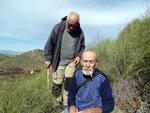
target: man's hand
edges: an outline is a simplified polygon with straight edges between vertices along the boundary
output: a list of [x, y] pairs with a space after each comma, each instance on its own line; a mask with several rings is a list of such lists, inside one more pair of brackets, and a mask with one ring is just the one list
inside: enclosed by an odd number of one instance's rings
[[70, 105], [69, 112], [70, 113], [78, 113], [78, 108], [76, 106], [72, 105], [71, 107]]
[[46, 66], [46, 70], [47, 69], [50, 67], [51, 63], [50, 61], [45, 61]]
[[74, 61], [76, 66], [77, 65], [80, 63], [80, 58], [81, 57], [77, 56]]

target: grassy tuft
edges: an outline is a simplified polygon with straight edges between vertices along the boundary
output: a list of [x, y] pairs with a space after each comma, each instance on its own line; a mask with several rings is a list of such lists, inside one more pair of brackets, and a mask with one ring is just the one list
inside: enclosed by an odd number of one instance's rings
[[128, 78], [135, 79], [137, 83], [137, 87], [139, 90], [142, 95], [142, 98], [146, 100], [150, 101], [149, 97], [150, 95], [150, 68], [150, 19], [150, 10], [147, 10], [146, 14], [140, 18], [134, 20], [125, 27], [120, 34], [117, 40], [109, 40], [109, 39], [99, 43], [94, 44], [94, 46], [89, 46], [89, 48], [95, 50], [99, 55], [99, 63], [98, 68], [105, 72], [107, 74], [111, 81], [116, 81], [120, 79], [121, 78], [126, 79]]
[[39, 76], [36, 76], [36, 75], [30, 78], [19, 78], [11, 77], [3, 79], [0, 80], [0, 112], [3, 113], [3, 112], [10, 113], [33, 113], [50, 112], [52, 113], [53, 109], [52, 111], [54, 101], [51, 92], [51, 87], [49, 88], [47, 87], [46, 72], [47, 71], [42, 71], [42, 72], [37, 75]]

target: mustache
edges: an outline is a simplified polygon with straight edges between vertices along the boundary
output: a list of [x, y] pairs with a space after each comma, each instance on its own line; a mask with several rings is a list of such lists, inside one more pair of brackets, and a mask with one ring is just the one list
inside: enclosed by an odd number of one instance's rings
[[84, 66], [83, 70], [87, 70], [92, 71], [94, 69], [85, 67]]
[[[91, 75], [91, 78], [94, 71], [93, 68], [89, 68], [85, 67], [81, 69], [83, 70], [82, 71], [84, 75]], [[87, 71], [88, 71], [88, 72], [87, 73]]]

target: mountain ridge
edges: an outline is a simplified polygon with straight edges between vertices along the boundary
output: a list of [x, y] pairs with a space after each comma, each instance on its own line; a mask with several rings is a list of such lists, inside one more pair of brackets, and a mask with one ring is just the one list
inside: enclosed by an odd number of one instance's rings
[[15, 68], [28, 69], [32, 69], [30, 70], [35, 69], [39, 69], [44, 68], [44, 59], [45, 59], [43, 54], [44, 52], [44, 50], [36, 49], [34, 50], [33, 50], [23, 53], [19, 55], [17, 55], [13, 57], [5, 58], [4, 60], [0, 61], [0, 68], [2, 69], [11, 68]]
[[3, 54], [8, 54], [19, 55], [25, 52], [14, 51], [12, 50], [0, 50], [0, 53]]

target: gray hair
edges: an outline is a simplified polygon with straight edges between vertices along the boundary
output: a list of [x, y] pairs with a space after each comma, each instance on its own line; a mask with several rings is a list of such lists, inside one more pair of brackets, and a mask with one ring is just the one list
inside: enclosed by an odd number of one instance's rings
[[[83, 55], [85, 52], [92, 52], [96, 54], [96, 60], [98, 63], [98, 53], [97, 55], [96, 51], [92, 50], [84, 50], [82, 54]], [[82, 58], [82, 57], [81, 55], [81, 60]]]

